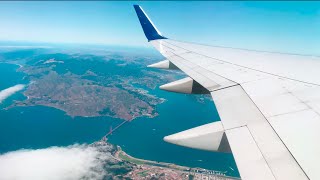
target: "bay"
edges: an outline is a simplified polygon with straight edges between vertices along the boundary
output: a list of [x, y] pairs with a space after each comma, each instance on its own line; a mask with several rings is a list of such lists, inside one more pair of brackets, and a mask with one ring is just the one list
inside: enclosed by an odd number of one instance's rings
[[[163, 141], [163, 137], [181, 131], [215, 121], [220, 120], [215, 108], [213, 102], [207, 99], [202, 102], [197, 102], [194, 95], [189, 95], [170, 93], [162, 91], [157, 88], [150, 93], [167, 100], [155, 108], [159, 114], [156, 118], [138, 118], [122, 126], [108, 137], [108, 141], [114, 144], [121, 146], [124, 151], [133, 156], [139, 158], [157, 161], [173, 163], [186, 166], [195, 167], [200, 167], [208, 169], [221, 171], [231, 176], [239, 176], [234, 160], [231, 154], [217, 153], [209, 152], [186, 148], [167, 143]], [[122, 122], [120, 119], [108, 117], [77, 117], [73, 118], [68, 116], [64, 112], [54, 108], [40, 106], [26, 107], [16, 107], [8, 110], [2, 109], [16, 100], [21, 100], [25, 98], [21, 91], [6, 99], [0, 106], [0, 153], [3, 153], [20, 149], [34, 149], [45, 148], [53, 146], [67, 146], [76, 143], [91, 143], [99, 140], [108, 132], [110, 127], [114, 127]], [[18, 65], [0, 63], [0, 90], [13, 86], [20, 83], [27, 84], [23, 77], [23, 73], [16, 72]]]

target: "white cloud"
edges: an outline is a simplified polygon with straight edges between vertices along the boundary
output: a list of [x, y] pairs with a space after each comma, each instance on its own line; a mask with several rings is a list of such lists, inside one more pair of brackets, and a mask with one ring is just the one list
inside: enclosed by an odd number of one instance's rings
[[26, 86], [22, 84], [18, 84], [18, 85], [13, 86], [9, 88], [5, 89], [1, 91], [0, 92], [0, 102], [1, 104], [3, 100], [4, 100], [15, 93], [21, 90]]
[[51, 147], [46, 149], [30, 150], [19, 150], [0, 155], [0, 180], [5, 180], [59, 180], [98, 179], [102, 179], [106, 172], [103, 169], [103, 162], [111, 157], [110, 153], [98, 151], [97, 148], [86, 145], [73, 145], [66, 147]]

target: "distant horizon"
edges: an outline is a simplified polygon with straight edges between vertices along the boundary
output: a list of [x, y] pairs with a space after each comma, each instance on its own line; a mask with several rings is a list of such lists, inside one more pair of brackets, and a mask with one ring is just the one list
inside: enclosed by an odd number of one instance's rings
[[122, 47], [127, 47], [138, 48], [151, 49], [154, 47], [150, 46], [132, 45], [121, 44], [103, 43], [93, 43], [95, 42], [90, 43], [70, 42], [57, 42], [33, 41], [15, 40], [9, 41], [11, 40], [0, 40], [0, 47], [4, 44], [6, 43], [15, 45], [17, 46], [21, 44], [21, 46], [28, 45], [68, 45], [73, 46], [71, 45], [79, 46], [77, 45], [86, 46], [103, 46]]
[[141, 57], [147, 56], [151, 56], [160, 59], [165, 59], [153, 46], [137, 46], [123, 45], [101, 44], [67, 43], [55, 43], [47, 42], [13, 41], [0, 41], [0, 52], [9, 52], [19, 50], [26, 50], [41, 49], [54, 50], [51, 52], [58, 53], [64, 53], [70, 51], [70, 53], [90, 54], [94, 54], [103, 52], [110, 53], [124, 53], [133, 55]]
[[48, 1], [14, 2], [0, 2], [0, 27], [0, 41], [32, 42], [62, 44], [78, 44], [109, 45], [133, 47], [151, 47], [144, 35], [133, 7], [134, 3], [140, 5], [163, 35], [171, 39], [209, 45], [214, 45], [265, 51], [320, 55], [320, 2], [262, 2], [240, 1], [227, 2], [219, 1], [201, 2], [189, 1], [185, 2], [177, 1], [166, 2], [162, 1], [124, 1], [120, 2], [98, 1], [56, 1], [52, 2]]
[[[152, 51], [152, 52], [162, 56], [151, 44], [148, 46], [131, 45], [119, 44], [113, 44], [83, 43], [79, 43], [59, 42], [42, 42], [22, 41], [4, 41], [0, 40], [0, 48], [3, 47], [13, 47], [11, 48], [18, 47], [16, 48], [23, 47], [29, 47], [31, 48], [33, 46], [43, 48], [57, 48], [63, 46], [71, 48], [90, 48], [94, 47], [99, 48], [122, 48], [137, 49], [146, 50], [150, 52]], [[250, 50], [254, 51], [267, 52], [278, 53], [289, 54], [307, 56], [320, 56], [320, 52], [319, 54], [309, 54], [297, 53], [282, 51], [267, 51], [260, 49], [249, 49], [238, 47], [223, 46], [215, 45], [205, 44], [194, 42], [189, 42], [195, 44], [207, 46], [213, 46], [229, 48], [240, 49]], [[3, 43], [10, 43], [7, 45], [1, 43]], [[14, 44], [17, 43], [19, 44]]]

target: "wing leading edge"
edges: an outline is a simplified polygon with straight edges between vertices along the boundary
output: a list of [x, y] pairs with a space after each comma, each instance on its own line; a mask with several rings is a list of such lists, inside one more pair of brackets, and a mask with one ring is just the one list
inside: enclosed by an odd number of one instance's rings
[[[161, 68], [172, 69], [180, 69], [190, 77], [161, 87], [162, 89], [181, 93], [210, 93], [216, 105], [221, 121], [215, 122], [165, 137], [165, 141], [188, 147], [212, 151], [225, 152], [232, 152], [236, 161], [242, 179], [320, 179], [316, 163], [320, 161], [320, 145], [314, 143], [320, 135], [317, 127], [320, 127], [320, 80], [316, 77], [320, 77], [320, 57], [266, 52], [215, 46], [207, 46], [176, 41], [165, 38], [161, 35], [149, 39], [150, 35], [154, 33], [154, 29], [158, 32], [148, 17], [149, 23], [141, 23], [146, 36], [150, 42], [167, 60], [161, 63]], [[140, 6], [135, 6], [138, 17], [140, 11], [147, 17]], [[159, 63], [149, 67], [160, 67]], [[153, 29], [147, 28], [151, 24]], [[308, 68], [308, 73], [304, 72]]]

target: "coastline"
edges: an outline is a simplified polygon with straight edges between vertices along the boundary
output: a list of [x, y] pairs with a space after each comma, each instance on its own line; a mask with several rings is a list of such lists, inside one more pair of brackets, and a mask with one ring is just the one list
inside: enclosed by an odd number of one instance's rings
[[240, 178], [228, 176], [223, 172], [211, 170], [209, 170], [202, 168], [193, 168], [185, 166], [182, 166], [170, 163], [147, 160], [133, 157], [128, 154], [122, 150], [120, 146], [116, 145], [117, 149], [115, 153], [114, 152], [114, 157], [121, 160], [135, 164], [140, 169], [145, 173], [148, 172], [144, 169], [149, 169], [143, 166], [160, 168], [166, 170], [171, 171], [175, 171], [179, 173], [184, 174], [186, 178], [198, 180], [199, 179], [209, 179], [230, 180], [240, 180]]
[[[176, 158], [170, 156], [174, 156], [173, 153], [167, 154], [163, 154], [164, 157], [167, 157], [167, 159], [163, 159], [163, 162], [159, 162], [158, 161], [158, 160], [162, 161], [162, 159], [157, 159], [155, 158], [157, 161], [151, 161], [132, 157], [124, 152], [123, 151], [122, 155], [129, 158], [129, 160], [136, 159], [134, 160], [139, 160], [138, 162], [144, 166], [152, 166], [160, 168], [167, 168], [171, 170], [177, 171], [182, 170], [182, 172], [188, 172], [189, 168], [190, 170], [191, 168], [182, 166], [174, 165], [176, 164], [164, 163], [165, 162], [171, 162], [171, 160]], [[63, 112], [64, 116], [68, 116], [73, 119], [76, 118], [72, 116], [62, 109], [56, 108], [58, 107], [43, 105], [36, 105], [34, 106], [39, 106], [51, 108], [56, 109]], [[13, 63], [7, 62], [0, 62], [0, 63], [11, 64], [18, 66], [18, 67], [14, 68], [17, 70], [23, 66], [20, 64], [12, 62]], [[148, 123], [150, 127], [154, 125], [153, 121], [154, 122], [157, 123], [159, 118], [146, 122], [143, 123]], [[95, 118], [96, 116], [91, 117], [87, 116], [76, 116], [76, 117], [83, 118]], [[134, 150], [128, 148], [128, 152], [133, 154], [134, 156], [135, 154]], [[118, 142], [113, 142], [115, 145], [120, 144], [118, 145], [123, 145], [122, 141]], [[138, 156], [146, 159], [150, 159], [152, 158], [136, 155]], [[128, 132], [132, 133], [131, 131], [127, 131], [127, 129], [120, 131], [123, 132]], [[172, 105], [173, 100], [172, 102], [171, 100], [167, 106]], [[197, 160], [197, 161], [202, 162], [203, 157], [199, 159], [201, 160]], [[164, 112], [162, 115], [162, 120], [163, 118], [164, 120], [163, 116], [166, 117]], [[176, 161], [172, 163], [176, 163], [179, 164], [178, 160], [174, 160]], [[155, 131], [154, 127], [151, 128], [153, 129], [152, 133], [156, 132]], [[30, 99], [30, 96], [26, 96], [27, 99]], [[20, 106], [23, 107], [31, 107], [30, 105], [28, 106]], [[196, 165], [192, 167], [200, 167]], [[109, 125], [108, 123], [107, 128], [108, 130]], [[170, 160], [167, 160], [169, 156]], [[189, 163], [185, 165], [189, 166]], [[105, 116], [108, 117], [107, 119], [111, 116]], [[174, 95], [168, 95], [170, 96], [168, 97], [172, 96]], [[101, 117], [105, 117], [103, 116], [98, 116]], [[162, 167], [162, 166], [166, 166], [167, 167]], [[192, 168], [193, 169], [197, 169], [197, 168]], [[170, 116], [170, 118], [174, 118], [172, 117]], [[150, 125], [151, 123], [152, 121], [152, 125]], [[188, 157], [192, 157], [194, 156], [190, 156]], [[198, 168], [200, 170], [202, 168]], [[160, 155], [162, 155], [161, 152]], [[137, 163], [136, 163], [136, 164], [140, 165]], [[115, 126], [114, 124], [113, 127]], [[139, 150], [140, 152], [140, 147]], [[210, 161], [213, 162], [215, 161]], [[202, 173], [197, 173], [200, 174]]]
[[15, 62], [4, 62], [0, 61], [0, 63], [7, 64], [11, 64], [19, 66], [19, 68], [18, 69], [23, 67], [24, 66], [20, 64]]

